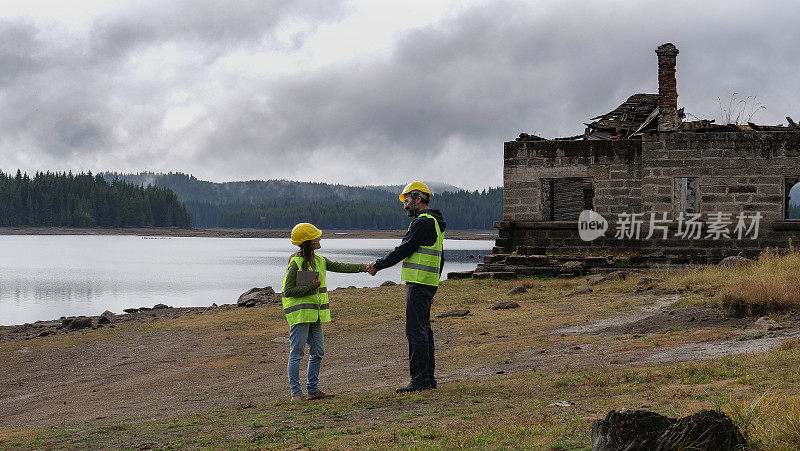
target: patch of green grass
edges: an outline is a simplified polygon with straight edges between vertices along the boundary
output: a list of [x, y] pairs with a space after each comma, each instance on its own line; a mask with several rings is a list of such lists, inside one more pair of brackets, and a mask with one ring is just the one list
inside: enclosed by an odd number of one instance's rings
[[755, 332], [751, 332], [739, 335], [736, 339], [738, 341], [743, 341], [762, 338], [766, 335], [766, 331], [753, 331]]

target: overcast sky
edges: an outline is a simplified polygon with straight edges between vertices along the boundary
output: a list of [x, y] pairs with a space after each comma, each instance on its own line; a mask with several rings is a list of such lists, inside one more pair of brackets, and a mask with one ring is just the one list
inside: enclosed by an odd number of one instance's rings
[[[721, 121], [728, 110], [754, 112], [754, 123], [784, 125], [787, 114], [800, 123], [800, 2], [740, 1], [442, 1], [438, 0], [362, 1], [317, 0], [191, 1], [27, 1], [0, 4], [0, 169], [6, 172], [47, 170], [54, 171], [186, 172], [207, 180], [287, 179], [347, 184], [401, 184], [413, 179], [435, 180], [471, 189], [502, 185], [502, 144], [523, 132], [552, 137], [581, 134], [588, 118], [610, 111], [635, 92], [657, 93], [656, 46], [670, 41], [679, 48], [677, 75], [679, 103], [689, 115]], [[745, 105], [729, 107], [734, 92], [737, 100], [757, 95]]]

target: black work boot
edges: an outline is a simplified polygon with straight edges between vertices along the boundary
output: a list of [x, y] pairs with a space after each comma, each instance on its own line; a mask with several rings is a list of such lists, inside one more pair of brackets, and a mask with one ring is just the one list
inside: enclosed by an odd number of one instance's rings
[[427, 384], [423, 384], [416, 382], [412, 381], [407, 385], [403, 387], [400, 387], [395, 390], [396, 393], [403, 393], [412, 392], [430, 389], [431, 387]]

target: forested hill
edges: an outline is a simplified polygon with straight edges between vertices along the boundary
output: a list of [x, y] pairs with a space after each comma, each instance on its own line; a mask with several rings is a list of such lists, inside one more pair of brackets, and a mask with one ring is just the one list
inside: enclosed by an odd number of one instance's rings
[[[143, 186], [151, 185], [168, 188], [175, 192], [181, 201], [207, 202], [215, 205], [236, 204], [245, 204], [254, 206], [275, 205], [284, 205], [311, 202], [330, 203], [340, 201], [369, 201], [374, 202], [383, 201], [389, 197], [388, 193], [397, 193], [402, 187], [392, 185], [363, 187], [311, 182], [302, 182], [282, 180], [255, 180], [218, 183], [200, 180], [191, 175], [182, 173], [158, 173], [146, 172], [134, 174], [109, 172], [100, 174], [109, 181], [116, 179]], [[430, 188], [436, 193], [447, 191], [455, 192], [461, 190], [457, 187], [440, 183], [429, 183]]]
[[190, 216], [185, 207], [169, 189], [150, 186], [144, 187], [118, 180], [106, 181], [102, 176], [82, 173], [75, 175], [71, 173], [38, 173], [32, 178], [18, 170], [14, 177], [0, 171], [0, 226], [127, 227], [155, 226], [160, 227], [190, 227]]
[[[107, 180], [118, 179], [144, 186], [151, 185], [172, 189], [193, 215], [195, 227], [206, 228], [218, 227], [229, 228], [290, 228], [299, 222], [311, 222], [322, 228], [335, 229], [405, 229], [409, 221], [397, 197], [400, 186], [355, 187], [343, 185], [277, 180], [215, 183], [199, 180], [193, 176], [180, 173], [157, 174], [151, 173], [130, 174], [102, 173]], [[450, 229], [491, 229], [493, 222], [502, 218], [502, 188], [492, 188], [481, 192], [460, 190], [450, 185], [430, 183], [435, 196], [430, 207], [442, 210]]]

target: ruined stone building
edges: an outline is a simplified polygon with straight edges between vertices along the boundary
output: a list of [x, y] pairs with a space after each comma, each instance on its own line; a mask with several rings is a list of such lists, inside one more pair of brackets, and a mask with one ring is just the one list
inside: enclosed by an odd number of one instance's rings
[[[658, 46], [658, 94], [636, 94], [610, 113], [594, 118], [583, 135], [549, 140], [524, 134], [504, 145], [504, 220], [494, 223], [500, 234], [493, 252], [497, 256], [512, 254], [517, 256], [591, 251], [595, 255], [607, 249], [609, 254], [624, 251], [639, 255], [649, 262], [715, 262], [729, 255], [755, 256], [767, 246], [781, 248], [800, 244], [800, 128], [788, 117], [789, 126], [715, 124], [711, 121], [684, 121], [677, 104], [676, 73], [677, 48], [670, 43]], [[578, 218], [587, 209], [607, 220], [608, 228], [604, 235], [588, 242], [579, 235]]]

